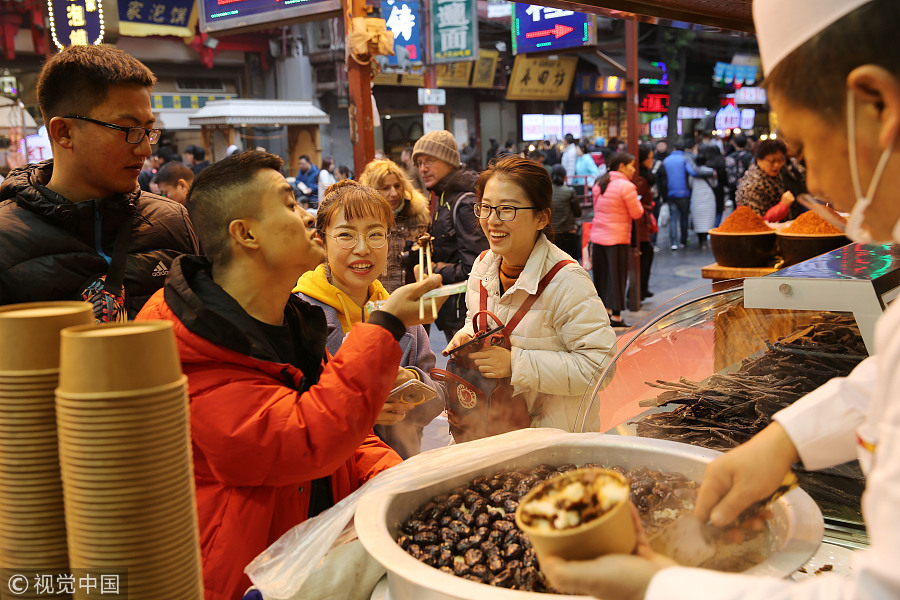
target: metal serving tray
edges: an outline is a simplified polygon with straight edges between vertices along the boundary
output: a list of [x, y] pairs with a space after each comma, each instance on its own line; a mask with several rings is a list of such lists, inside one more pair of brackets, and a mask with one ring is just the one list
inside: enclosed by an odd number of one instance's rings
[[[370, 554], [387, 569], [391, 600], [477, 600], [487, 598], [502, 600], [535, 600], [539, 598], [585, 598], [581, 596], [556, 596], [496, 588], [447, 574], [418, 561], [395, 543], [399, 526], [414, 510], [428, 500], [483, 474], [488, 475], [500, 470], [544, 463], [555, 464], [593, 462], [609, 466], [618, 465], [626, 468], [644, 466], [650, 469], [682, 473], [694, 481], [702, 480], [706, 464], [721, 453], [672, 441], [591, 433], [570, 435], [550, 447], [531, 451], [524, 443], [520, 457], [510, 461], [500, 462], [488, 468], [450, 475], [440, 483], [409, 491], [366, 495], [361, 499], [355, 515], [355, 525], [360, 540]], [[815, 502], [799, 488], [778, 499], [771, 507], [774, 515], [770, 523], [773, 552], [766, 561], [747, 570], [746, 574], [787, 577], [806, 562], [819, 546], [824, 532], [823, 518]]]

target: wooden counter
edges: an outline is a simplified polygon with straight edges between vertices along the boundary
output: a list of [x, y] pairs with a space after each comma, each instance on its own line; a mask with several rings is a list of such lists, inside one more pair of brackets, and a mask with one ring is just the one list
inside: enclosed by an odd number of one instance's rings
[[712, 264], [702, 267], [702, 277], [706, 279], [711, 279], [715, 284], [724, 280], [763, 276], [774, 272], [778, 270], [773, 267], [759, 267], [755, 268], [747, 267], [742, 268], [734, 267], [725, 267], [713, 262]]

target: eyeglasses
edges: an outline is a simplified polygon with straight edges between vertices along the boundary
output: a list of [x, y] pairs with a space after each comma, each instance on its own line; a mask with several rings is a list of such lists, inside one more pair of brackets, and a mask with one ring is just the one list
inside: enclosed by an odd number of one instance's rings
[[787, 162], [784, 156], [778, 158], [772, 159], [767, 157], [760, 159], [760, 162], [764, 162], [773, 166], [782, 166]]
[[376, 249], [383, 247], [387, 242], [389, 235], [387, 231], [378, 229], [370, 231], [366, 234], [355, 234], [348, 232], [342, 232], [335, 235], [331, 234], [325, 234], [334, 239], [338, 246], [343, 249], [353, 249], [358, 245], [360, 238], [364, 238], [366, 243], [369, 248]]
[[126, 132], [126, 142], [133, 144], [141, 144], [146, 134], [151, 145], [157, 143], [161, 137], [162, 130], [157, 128], [149, 129], [137, 126], [131, 127], [121, 126], [82, 116], [69, 114], [71, 115], [64, 115], [63, 118], [71, 118], [86, 121], [94, 124], [121, 131]]
[[496, 207], [481, 203], [474, 203], [474, 212], [477, 218], [482, 219], [488, 219], [492, 211], [496, 211], [498, 218], [502, 221], [513, 221], [516, 217], [518, 210], [541, 210], [536, 207], [519, 207], [507, 205], [500, 205]]
[[434, 158], [427, 157], [421, 159], [416, 162], [416, 168], [422, 168], [424, 167], [429, 169], [433, 167], [438, 160]]

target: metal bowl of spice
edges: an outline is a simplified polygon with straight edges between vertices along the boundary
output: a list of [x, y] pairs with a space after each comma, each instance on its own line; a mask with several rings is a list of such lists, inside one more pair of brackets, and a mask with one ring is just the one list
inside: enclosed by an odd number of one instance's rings
[[762, 267], [767, 266], [774, 257], [776, 244], [775, 231], [749, 207], [742, 206], [737, 208], [716, 228], [709, 230], [711, 249], [714, 257], [719, 266], [737, 268]]
[[[849, 239], [842, 232], [813, 211], [807, 211], [800, 215], [786, 227], [777, 231], [778, 251], [783, 258], [785, 267], [796, 264], [851, 243]], [[843, 217], [835, 213], [835, 217], [843, 221]]]

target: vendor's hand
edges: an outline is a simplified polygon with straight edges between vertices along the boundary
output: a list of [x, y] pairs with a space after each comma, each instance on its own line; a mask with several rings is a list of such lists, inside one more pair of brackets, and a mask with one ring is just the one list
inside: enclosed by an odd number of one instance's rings
[[[711, 521], [715, 526], [724, 527], [732, 523], [739, 514], [753, 502], [763, 499], [777, 488], [793, 464], [799, 460], [796, 448], [781, 425], [775, 421], [749, 441], [716, 459], [707, 466], [695, 506], [695, 514], [702, 522]], [[756, 524], [750, 523], [749, 528]]]
[[402, 402], [386, 402], [378, 416], [375, 423], [377, 425], [394, 425], [404, 420], [407, 413], [416, 408], [416, 405]]
[[632, 520], [636, 528], [637, 543], [634, 551], [631, 555], [619, 554], [612, 554], [586, 561], [567, 561], [553, 556], [541, 561], [541, 569], [553, 587], [564, 593], [593, 595], [599, 598], [606, 598], [620, 600], [642, 600], [653, 576], [664, 568], [677, 565], [674, 561], [653, 551], [642, 528], [638, 510], [631, 504]]
[[[440, 275], [433, 275], [420, 282], [409, 284], [396, 289], [381, 306], [380, 310], [390, 313], [397, 317], [408, 327], [420, 324], [433, 322], [434, 318], [432, 314], [431, 299], [424, 300], [424, 307], [423, 318], [419, 318], [420, 311], [419, 298], [425, 293], [441, 286], [442, 279]], [[448, 297], [434, 298], [436, 308], [439, 309]]]
[[453, 336], [448, 344], [442, 352], [444, 356], [449, 356], [449, 351], [471, 340], [474, 336], [463, 330], [461, 330]]
[[791, 191], [785, 191], [780, 200], [783, 203], [789, 206], [794, 203], [795, 197]]
[[469, 356], [484, 377], [489, 378], [495, 378], [499, 379], [511, 376], [511, 351], [499, 346], [490, 346], [476, 352], [472, 352]]

